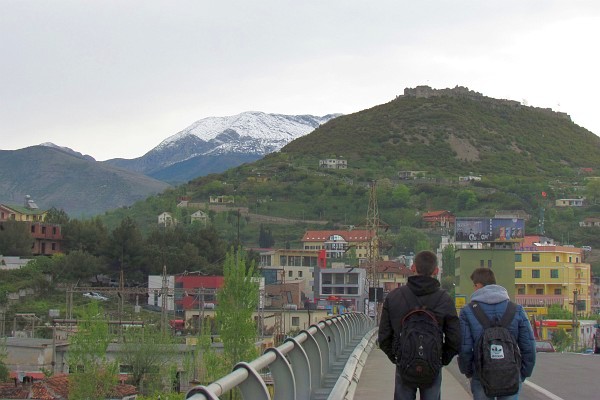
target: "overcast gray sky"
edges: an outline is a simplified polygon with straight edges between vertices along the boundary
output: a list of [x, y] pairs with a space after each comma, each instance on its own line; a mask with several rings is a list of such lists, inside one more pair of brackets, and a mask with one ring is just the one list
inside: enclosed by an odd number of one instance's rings
[[599, 78], [600, 1], [450, 0], [412, 0], [368, 1], [346, 0], [292, 0], [96, 1], [0, 0], [0, 149], [11, 150], [51, 141], [103, 160], [117, 157], [132, 158], [141, 156], [164, 139], [200, 119], [211, 116], [225, 116], [247, 111], [293, 114], [351, 113], [386, 102], [403, 92], [404, 88], [424, 84], [437, 88], [464, 86], [492, 97], [524, 101], [533, 106], [548, 107], [570, 114], [574, 122], [600, 135]]

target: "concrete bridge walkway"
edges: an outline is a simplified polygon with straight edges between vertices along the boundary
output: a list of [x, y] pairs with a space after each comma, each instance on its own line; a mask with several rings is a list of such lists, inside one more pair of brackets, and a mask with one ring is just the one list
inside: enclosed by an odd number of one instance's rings
[[[395, 366], [389, 360], [385, 354], [378, 348], [373, 348], [367, 359], [366, 363], [361, 373], [357, 388], [354, 395], [354, 400], [378, 400], [393, 399]], [[441, 399], [444, 400], [464, 400], [471, 399], [472, 397], [466, 386], [467, 382], [466, 378], [458, 372], [458, 367], [454, 359], [451, 364], [443, 369]]]

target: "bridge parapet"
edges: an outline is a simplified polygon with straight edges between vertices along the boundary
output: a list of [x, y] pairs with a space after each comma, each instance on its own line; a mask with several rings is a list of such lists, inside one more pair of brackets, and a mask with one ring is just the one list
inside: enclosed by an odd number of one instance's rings
[[[324, 320], [302, 331], [295, 337], [286, 339], [279, 347], [266, 349], [264, 354], [253, 361], [237, 363], [231, 373], [206, 386], [196, 386], [187, 393], [186, 399], [197, 400], [213, 400], [235, 388], [240, 389], [243, 399], [262, 400], [317, 400], [329, 398], [335, 384], [337, 392], [349, 388], [354, 373], [349, 371], [347, 363], [354, 372], [361, 354], [366, 349], [370, 350], [374, 342], [373, 335], [375, 323], [363, 313], [348, 313]], [[258, 372], [267, 368], [271, 372], [274, 388], [274, 393], [272, 398], [262, 375]]]

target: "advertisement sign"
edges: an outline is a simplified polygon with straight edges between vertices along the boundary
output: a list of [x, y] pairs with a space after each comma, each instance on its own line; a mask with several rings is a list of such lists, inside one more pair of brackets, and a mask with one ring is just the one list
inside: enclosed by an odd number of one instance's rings
[[459, 309], [463, 308], [466, 304], [466, 296], [464, 295], [455, 295], [455, 306], [458, 310]]
[[455, 227], [455, 240], [458, 242], [522, 242], [525, 232], [524, 220], [515, 218], [456, 218]]

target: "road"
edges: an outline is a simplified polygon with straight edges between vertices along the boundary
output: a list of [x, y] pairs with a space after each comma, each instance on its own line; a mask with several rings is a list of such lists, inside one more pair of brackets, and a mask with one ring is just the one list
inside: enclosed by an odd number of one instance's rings
[[[521, 400], [600, 400], [600, 355], [587, 355], [571, 353], [537, 353], [537, 361], [532, 377], [527, 380], [519, 398]], [[450, 371], [466, 388], [466, 380], [459, 373], [456, 363], [452, 363]]]

